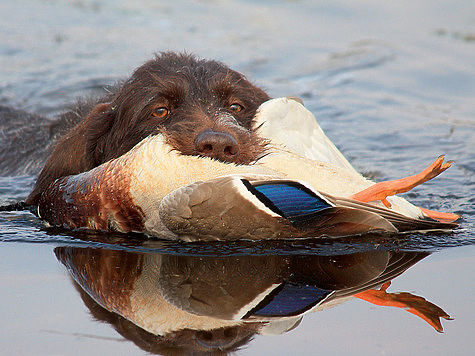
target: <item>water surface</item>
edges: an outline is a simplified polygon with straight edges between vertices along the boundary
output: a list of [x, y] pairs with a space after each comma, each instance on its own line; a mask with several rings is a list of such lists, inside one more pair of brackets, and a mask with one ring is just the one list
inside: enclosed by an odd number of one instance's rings
[[[408, 200], [428, 208], [455, 212], [464, 215], [459, 229], [450, 234], [408, 235], [396, 240], [373, 236], [357, 241], [301, 241], [281, 243], [184, 244], [163, 241], [145, 242], [139, 237], [91, 235], [46, 228], [29, 212], [0, 213], [0, 314], [2, 318], [0, 345], [6, 355], [29, 354], [147, 354], [147, 349], [117, 325], [121, 319], [100, 314], [74, 283], [64, 264], [57, 258], [59, 249], [110, 251], [114, 254], [153, 254], [183, 258], [251, 259], [260, 257], [280, 260], [366, 253], [419, 253], [430, 254], [393, 280], [388, 292], [409, 292], [441, 307], [455, 320], [442, 320], [443, 335], [419, 318], [398, 308], [379, 307], [355, 298], [333, 308], [307, 313], [296, 328], [278, 335], [263, 335], [257, 331], [236, 353], [244, 355], [281, 354], [417, 354], [470, 354], [475, 347], [472, 334], [475, 317], [473, 302], [474, 292], [475, 188], [475, 25], [471, 3], [461, 0], [381, 3], [377, 1], [333, 1], [227, 1], [165, 2], [127, 1], [2, 1], [0, 5], [0, 103], [53, 118], [80, 95], [88, 95], [124, 77], [159, 50], [184, 50], [227, 63], [267, 90], [271, 96], [301, 96], [328, 135], [358, 170], [376, 180], [393, 179], [417, 172], [442, 153], [457, 163], [441, 176], [407, 194]], [[0, 177], [0, 204], [25, 199], [34, 181], [34, 174]], [[29, 162], [21, 151], [18, 160]]]

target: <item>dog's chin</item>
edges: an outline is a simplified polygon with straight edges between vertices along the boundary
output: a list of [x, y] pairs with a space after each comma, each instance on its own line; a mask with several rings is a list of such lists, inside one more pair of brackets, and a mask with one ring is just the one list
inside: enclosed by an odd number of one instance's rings
[[183, 155], [191, 156], [195, 156], [216, 161], [223, 163], [239, 165], [250, 165], [255, 163], [261, 158], [266, 155], [266, 151], [265, 147], [259, 147], [258, 151], [255, 146], [251, 152], [245, 152], [242, 154], [237, 154], [231, 157], [227, 157], [208, 155], [202, 154], [198, 152], [194, 151], [188, 151], [173, 147], [173, 150]]
[[189, 156], [197, 156], [202, 158], [209, 159], [223, 163], [229, 164], [244, 165], [249, 165], [254, 163], [259, 159], [255, 157], [244, 157], [240, 155], [237, 155], [237, 157], [215, 157], [213, 156], [196, 153], [197, 154], [192, 154]]

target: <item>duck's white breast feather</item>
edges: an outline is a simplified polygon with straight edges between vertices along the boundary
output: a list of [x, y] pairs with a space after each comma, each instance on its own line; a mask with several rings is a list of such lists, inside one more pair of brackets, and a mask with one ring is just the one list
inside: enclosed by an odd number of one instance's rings
[[[270, 140], [274, 149], [274, 154], [264, 158], [262, 163], [268, 167], [286, 174], [289, 178], [300, 179], [311, 183], [314, 188], [335, 195], [348, 196], [367, 188], [374, 183], [359, 174], [338, 149], [325, 134], [314, 115], [298, 101], [292, 98], [277, 98], [268, 101], [261, 105], [255, 117], [256, 127], [260, 135]], [[392, 205], [392, 209], [402, 214], [416, 218], [423, 218], [422, 210], [401, 197], [393, 196], [387, 198]]]

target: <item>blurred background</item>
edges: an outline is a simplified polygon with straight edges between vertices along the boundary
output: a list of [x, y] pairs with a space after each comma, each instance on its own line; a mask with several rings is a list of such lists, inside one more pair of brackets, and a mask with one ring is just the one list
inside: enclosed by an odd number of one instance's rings
[[[398, 286], [427, 293], [427, 297], [443, 303], [449, 314], [455, 314], [456, 321], [448, 324], [446, 335], [438, 335], [414, 318], [408, 327], [406, 314], [392, 322], [374, 315], [369, 306], [337, 308], [336, 312], [309, 316], [298, 329], [282, 337], [257, 338], [243, 354], [290, 354], [311, 354], [317, 351], [335, 354], [352, 351], [357, 354], [469, 354], [475, 347], [472, 334], [474, 324], [473, 297], [475, 203], [475, 10], [473, 2], [464, 0], [378, 1], [374, 0], [344, 1], [279, 0], [271, 1], [231, 0], [172, 1], [80, 0], [1, 0], [0, 5], [0, 104], [44, 115], [52, 119], [79, 96], [91, 94], [131, 74], [132, 70], [160, 51], [183, 51], [222, 61], [264, 89], [272, 96], [300, 96], [327, 134], [359, 171], [377, 180], [394, 179], [417, 172], [442, 153], [457, 163], [440, 177], [407, 194], [410, 200], [424, 207], [461, 213], [464, 218], [461, 229], [449, 236], [435, 237], [429, 247], [442, 250], [415, 267]], [[109, 330], [111, 341], [93, 343], [91, 338], [64, 337], [30, 330], [31, 311], [41, 319], [59, 308], [69, 309], [68, 305], [50, 299], [48, 291], [68, 288], [66, 275], [51, 254], [51, 246], [30, 243], [59, 238], [45, 235], [37, 221], [25, 212], [0, 216], [0, 241], [21, 243], [2, 243], [0, 250], [0, 281], [5, 292], [0, 299], [0, 315], [15, 321], [12, 328], [3, 330], [0, 343], [10, 354], [31, 352], [40, 342], [39, 351], [44, 354], [58, 351], [40, 340], [84, 346], [61, 351], [67, 354], [78, 354], [86, 349], [91, 355], [110, 343], [125, 344], [116, 341], [117, 335]], [[35, 176], [0, 178], [0, 202], [25, 199]], [[86, 311], [78, 307], [77, 319], [62, 320], [65, 329], [74, 330], [73, 324], [80, 318], [88, 333], [93, 334]], [[38, 267], [53, 285], [46, 290], [38, 283]], [[28, 281], [19, 289], [14, 285], [19, 280]], [[72, 290], [65, 298], [78, 299]], [[444, 244], [461, 247], [443, 250]], [[21, 296], [24, 306], [17, 303]], [[141, 352], [132, 347], [129, 352]]]
[[[199, 56], [221, 60], [267, 90], [274, 97], [292, 95], [301, 96], [334, 141], [361, 169], [374, 169], [363, 164], [376, 148], [395, 152], [394, 147], [410, 145], [415, 157], [420, 145], [433, 144], [431, 157], [447, 151], [443, 147], [453, 141], [470, 145], [470, 152], [475, 151], [473, 133], [474, 113], [475, 12], [471, 1], [405, 1], [391, 2], [369, 1], [212, 1], [89, 1], [29, 0], [20, 2], [3, 0], [0, 5], [0, 103], [43, 114], [54, 115], [78, 97], [128, 76], [132, 70], [157, 52], [170, 50], [191, 52]], [[368, 138], [358, 149], [360, 136], [365, 133], [371, 136], [372, 147], [368, 147]], [[474, 168], [473, 157], [464, 157], [459, 163]]]

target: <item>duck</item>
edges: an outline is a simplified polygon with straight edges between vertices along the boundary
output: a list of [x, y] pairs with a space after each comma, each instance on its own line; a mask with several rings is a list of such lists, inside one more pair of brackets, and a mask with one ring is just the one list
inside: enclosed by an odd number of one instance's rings
[[451, 230], [457, 226], [458, 215], [422, 209], [395, 195], [407, 191], [438, 175], [450, 167], [452, 162], [445, 162], [443, 155], [419, 174], [397, 180], [375, 183], [358, 173], [325, 134], [312, 114], [300, 101], [293, 98], [278, 98], [264, 102], [256, 113], [255, 128], [261, 136], [269, 141], [267, 154], [248, 165], [226, 163], [207, 157], [182, 155], [171, 148], [161, 134], [148, 136], [128, 152], [89, 171], [55, 180], [41, 196], [38, 205], [38, 216], [51, 225], [75, 229], [80, 228], [125, 232], [141, 232], [153, 237], [192, 241], [326, 237], [342, 237], [372, 232], [401, 233], [417, 231]]

